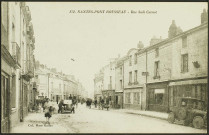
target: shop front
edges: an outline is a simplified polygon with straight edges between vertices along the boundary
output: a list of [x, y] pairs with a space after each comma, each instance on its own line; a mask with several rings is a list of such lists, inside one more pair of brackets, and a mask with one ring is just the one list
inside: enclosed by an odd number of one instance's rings
[[179, 97], [187, 97], [196, 98], [205, 102], [205, 109], [207, 109], [208, 101], [208, 93], [207, 78], [203, 79], [199, 79], [189, 80], [180, 81], [170, 82], [169, 85], [169, 106], [175, 106], [176, 104], [176, 99]]
[[119, 109], [122, 108], [123, 108], [123, 92], [115, 92], [115, 108]]
[[124, 89], [124, 108], [130, 109], [134, 109], [141, 110], [142, 108], [142, 100], [141, 102], [142, 96], [141, 98], [142, 94], [142, 88], [141, 88], [137, 87], [139, 88]]
[[113, 108], [115, 107], [115, 90], [103, 90], [102, 92], [102, 96], [106, 104], [107, 101], [109, 101], [110, 107]]
[[164, 112], [168, 112], [168, 107], [169, 109], [168, 104], [168, 82], [161, 82], [159, 83], [147, 84], [147, 109], [151, 111]]
[[[12, 121], [11, 116], [12, 116], [11, 112], [12, 108], [11, 103], [13, 99], [11, 97], [13, 93], [12, 92], [12, 82], [15, 81], [16, 79], [14, 80], [14, 75], [15, 77], [14, 71], [16, 63], [16, 62], [12, 57], [7, 47], [8, 47], [8, 43], [3, 44], [1, 46], [1, 132], [4, 133], [9, 133], [11, 129]], [[6, 33], [7, 32], [3, 33], [6, 34]]]

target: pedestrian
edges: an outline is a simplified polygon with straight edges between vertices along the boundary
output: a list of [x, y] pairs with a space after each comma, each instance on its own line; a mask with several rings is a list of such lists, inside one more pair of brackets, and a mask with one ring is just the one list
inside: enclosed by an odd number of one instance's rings
[[90, 110], [91, 108], [92, 100], [90, 98], [89, 105]]
[[101, 99], [101, 106], [103, 110], [104, 104], [104, 99]]
[[97, 108], [97, 100], [95, 98], [94, 105], [95, 103], [95, 108]]
[[58, 108], [58, 113], [60, 113], [61, 112], [62, 114], [62, 108], [64, 104], [62, 99], [61, 101], [60, 99], [59, 105], [58, 103], [59, 110]]
[[78, 100], [76, 100], [76, 104], [75, 102], [76, 105], [76, 109], [78, 106]]
[[52, 116], [53, 108], [49, 102], [49, 100], [48, 98], [44, 105], [45, 111], [46, 122], [50, 124], [49, 121], [49, 120]]

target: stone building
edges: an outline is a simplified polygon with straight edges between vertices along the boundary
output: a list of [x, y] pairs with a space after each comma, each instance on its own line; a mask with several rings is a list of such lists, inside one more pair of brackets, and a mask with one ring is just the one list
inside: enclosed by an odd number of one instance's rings
[[1, 76], [1, 80], [3, 85], [1, 86], [2, 100], [2, 107], [1, 105], [2, 113], [2, 118], [1, 125], [2, 132], [10, 132], [10, 129], [19, 122], [23, 121], [25, 116], [27, 115], [33, 104], [34, 96], [36, 92], [33, 86], [32, 78], [34, 77], [34, 58], [33, 51], [35, 48], [34, 44], [35, 42], [33, 27], [31, 21], [31, 14], [28, 6], [23, 2], [2, 2], [1, 13], [2, 17], [1, 22], [1, 57], [2, 63]]
[[58, 102], [57, 103], [62, 99], [69, 99], [70, 95], [72, 97], [74, 96], [78, 98], [87, 98], [86, 91], [84, 87], [81, 82], [76, 81], [74, 76], [72, 75], [67, 75], [61, 72], [57, 72], [55, 68], [51, 68], [51, 69], [42, 64], [40, 64], [37, 60], [36, 65], [35, 78], [38, 94], [36, 98], [37, 99], [49, 98], [50, 99], [54, 102]]
[[147, 71], [149, 75], [147, 77], [146, 87], [147, 109], [155, 111], [162, 111], [167, 112], [171, 106], [176, 105], [176, 97], [192, 97], [197, 98], [203, 100], [207, 104], [208, 100], [207, 93], [207, 68], [208, 52], [207, 54], [208, 46], [208, 23], [206, 22], [199, 26], [172, 36], [156, 44], [146, 48], [144, 50], [147, 54]]
[[139, 48], [133, 48], [128, 51], [126, 59], [124, 61], [124, 108], [138, 109], [142, 109], [142, 99], [143, 85], [141, 84], [139, 84], [139, 70], [138, 72], [139, 67], [137, 66], [141, 65], [140, 61], [138, 59], [138, 51], [142, 49], [143, 47], [143, 46], [142, 42], [139, 42], [138, 47]]
[[[133, 48], [128, 51], [127, 55], [123, 57], [125, 59], [118, 59], [115, 68], [115, 106], [118, 106], [119, 93], [123, 93], [123, 102], [122, 104], [124, 108], [148, 110], [155, 111], [168, 112], [172, 106], [175, 106], [177, 97], [192, 97], [205, 101], [206, 106], [208, 103], [208, 88], [207, 84], [208, 70], [208, 22], [207, 18], [209, 13], [204, 9], [201, 15], [201, 23], [199, 26], [183, 32], [179, 26], [176, 26], [175, 20], [173, 20], [169, 28], [167, 39], [153, 37], [150, 41], [150, 45], [143, 49], [143, 45], [140, 41], [137, 48]], [[104, 92], [106, 92], [109, 73], [109, 65], [104, 67]]]
[[94, 83], [94, 98], [98, 100], [96, 101], [101, 101], [102, 97], [102, 90], [104, 89], [103, 85], [104, 87], [103, 81], [104, 83], [104, 75], [103, 70], [99, 70], [101, 71], [97, 74], [95, 74]]
[[123, 98], [124, 86], [124, 59], [125, 61], [126, 57], [121, 57], [123, 58], [119, 58], [116, 63], [115, 72], [115, 108], [123, 108], [123, 102], [124, 98], [123, 100], [124, 96]]

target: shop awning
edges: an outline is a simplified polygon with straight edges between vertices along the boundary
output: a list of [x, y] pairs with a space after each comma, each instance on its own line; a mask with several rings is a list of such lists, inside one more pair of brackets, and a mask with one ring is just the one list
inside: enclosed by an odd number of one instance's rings
[[183, 85], [196, 84], [203, 84], [207, 83], [207, 79], [200, 79], [196, 80], [189, 80], [185, 81], [171, 82], [170, 81], [169, 86], [179, 85]]

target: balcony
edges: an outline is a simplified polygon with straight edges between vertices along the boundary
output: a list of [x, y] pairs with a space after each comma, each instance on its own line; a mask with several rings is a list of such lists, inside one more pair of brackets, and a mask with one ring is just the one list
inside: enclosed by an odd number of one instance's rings
[[33, 90], [37, 90], [37, 86], [36, 82], [33, 82]]
[[26, 6], [26, 10], [28, 21], [31, 21], [31, 14], [30, 10], [28, 6]]
[[[33, 25], [30, 21], [29, 24], [26, 29], [27, 29], [27, 34], [28, 34], [30, 39], [33, 40], [34, 31], [33, 26]], [[34, 40], [35, 40], [35, 39], [34, 38]]]
[[12, 56], [16, 63], [16, 68], [20, 68], [21, 67], [20, 64], [21, 66], [20, 61], [20, 54], [21, 56], [20, 52], [20, 48], [16, 42], [12, 42]]
[[25, 65], [26, 69], [24, 75], [23, 73], [23, 78], [28, 81], [32, 78], [34, 77], [34, 65], [32, 61], [28, 60], [29, 61], [26, 61]]

